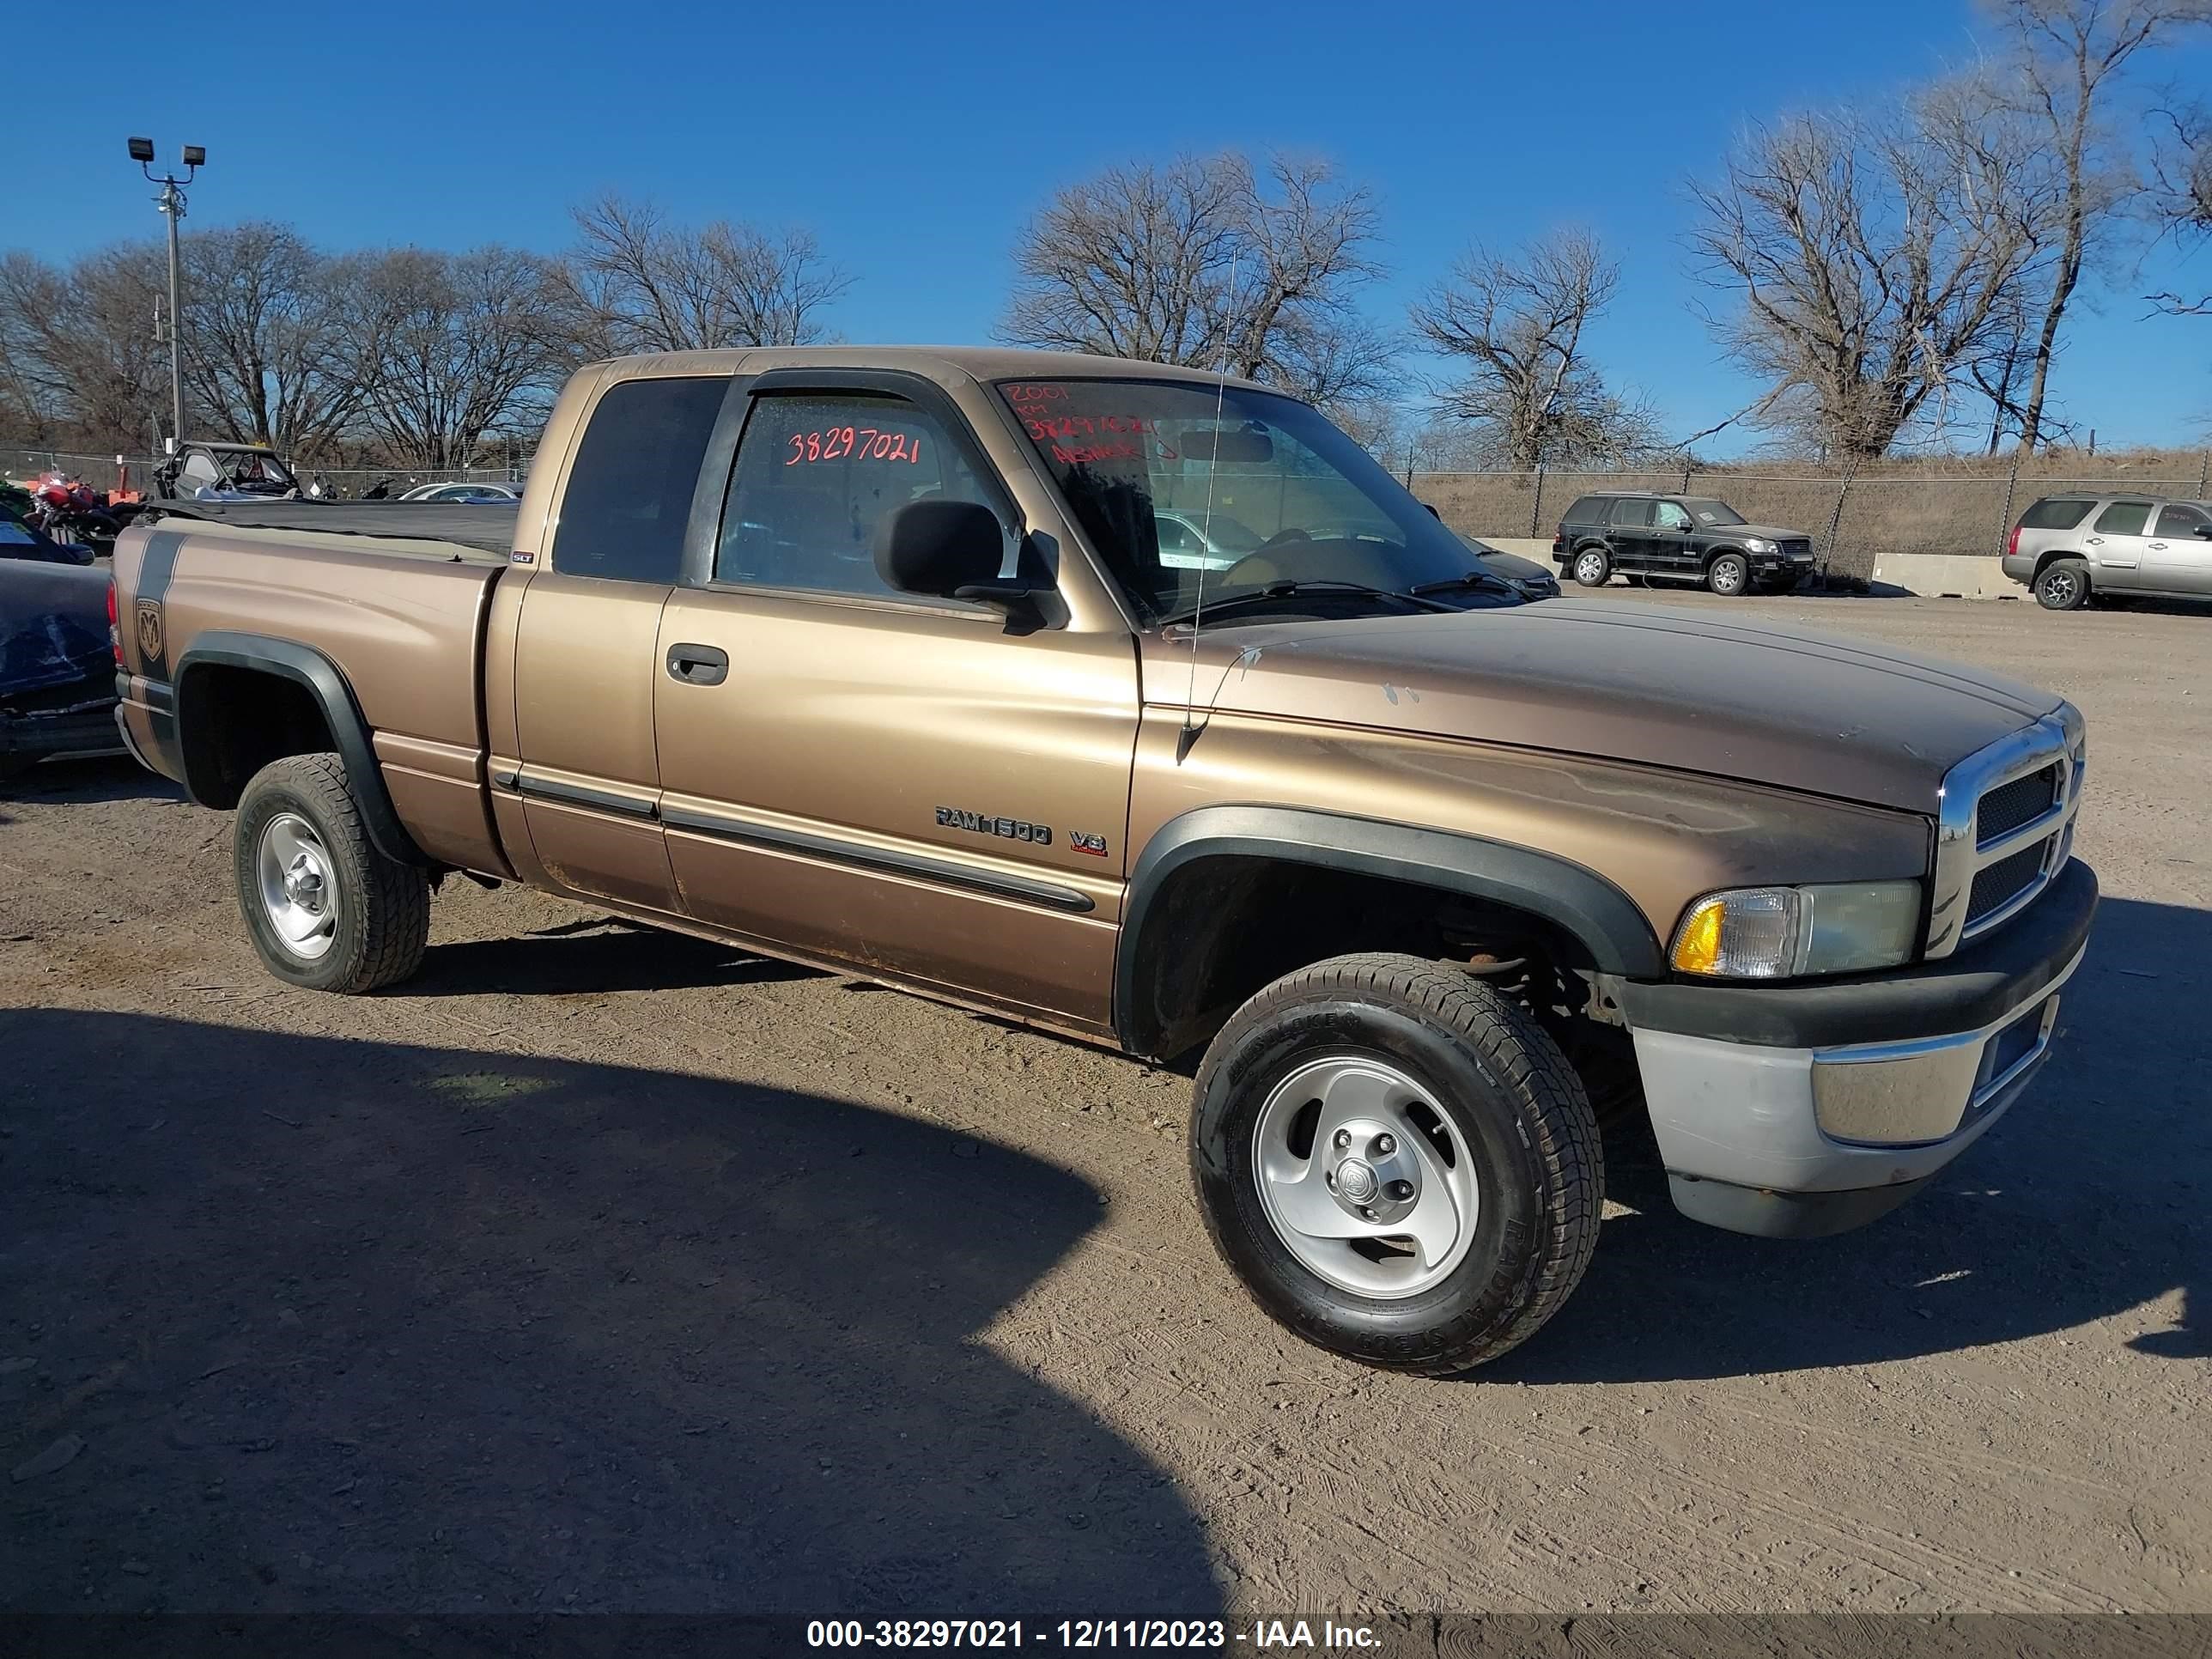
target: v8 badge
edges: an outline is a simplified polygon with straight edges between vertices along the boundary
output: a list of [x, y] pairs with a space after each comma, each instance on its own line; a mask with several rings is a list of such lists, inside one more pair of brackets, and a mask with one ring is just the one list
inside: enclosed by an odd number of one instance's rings
[[1070, 847], [1076, 852], [1100, 857], [1106, 856], [1108, 850], [1107, 842], [1103, 836], [1083, 832], [1069, 832]]

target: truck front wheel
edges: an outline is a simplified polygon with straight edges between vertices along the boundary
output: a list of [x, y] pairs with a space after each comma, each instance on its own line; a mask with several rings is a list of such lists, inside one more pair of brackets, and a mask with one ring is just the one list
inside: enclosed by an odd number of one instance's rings
[[1275, 981], [1237, 1011], [1209, 1048], [1198, 1076], [1189, 1156], [1200, 1206], [1217, 1249], [1263, 1310], [1304, 1339], [1370, 1365], [1432, 1376], [1463, 1370], [1512, 1348], [1547, 1322], [1579, 1282], [1595, 1248], [1601, 1209], [1601, 1156], [1596, 1123], [1582, 1085], [1553, 1042], [1524, 1011], [1473, 975], [1413, 957], [1370, 953], [1328, 960]]
[[384, 856], [366, 833], [338, 755], [324, 753], [282, 757], [256, 773], [240, 798], [234, 825], [234, 869], [239, 902], [256, 948], [273, 975], [305, 988], [342, 994], [366, 993], [404, 980], [418, 968], [427, 945], [429, 888], [423, 871]]

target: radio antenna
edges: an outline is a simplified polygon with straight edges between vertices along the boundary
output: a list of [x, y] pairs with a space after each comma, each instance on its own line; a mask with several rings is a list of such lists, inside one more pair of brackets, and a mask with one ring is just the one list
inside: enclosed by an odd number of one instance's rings
[[[1207, 449], [1206, 506], [1201, 519], [1201, 545], [1198, 553], [1198, 583], [1191, 624], [1191, 652], [1183, 723], [1178, 737], [1176, 760], [1180, 766], [1195, 739], [1199, 729], [1195, 723], [1195, 679], [1202, 626], [1206, 577], [1212, 549], [1211, 517], [1213, 507], [1231, 334], [1225, 331], [1222, 340], [1217, 391], [1216, 424]], [[1226, 306], [1231, 317], [1237, 313], [1237, 285], [1242, 252], [1241, 245], [1233, 248]]]

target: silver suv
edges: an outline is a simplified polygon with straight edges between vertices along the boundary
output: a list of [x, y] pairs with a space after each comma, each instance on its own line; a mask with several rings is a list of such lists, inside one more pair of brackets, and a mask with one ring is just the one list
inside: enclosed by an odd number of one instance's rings
[[2084, 494], [2040, 498], [2028, 508], [2013, 531], [2001, 565], [2006, 575], [2031, 587], [2045, 609], [2077, 610], [2094, 594], [2212, 599], [2212, 503], [2148, 496]]

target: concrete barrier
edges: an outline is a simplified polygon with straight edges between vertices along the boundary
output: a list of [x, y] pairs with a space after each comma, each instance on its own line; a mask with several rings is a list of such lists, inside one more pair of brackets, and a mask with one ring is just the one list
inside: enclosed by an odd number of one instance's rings
[[[1982, 599], [2029, 599], [2029, 589], [2003, 575], [1997, 556], [1907, 553], [1881, 555], [1875, 562], [1873, 581], [1915, 595]], [[1480, 538], [1488, 546], [1547, 564], [1551, 562], [1551, 539], [1485, 536]]]
[[1930, 554], [1886, 554], [1877, 557], [1873, 572], [1874, 582], [1899, 587], [1913, 595], [1986, 599], [2028, 598], [2030, 590], [2004, 575], [1996, 556], [1964, 556]]

